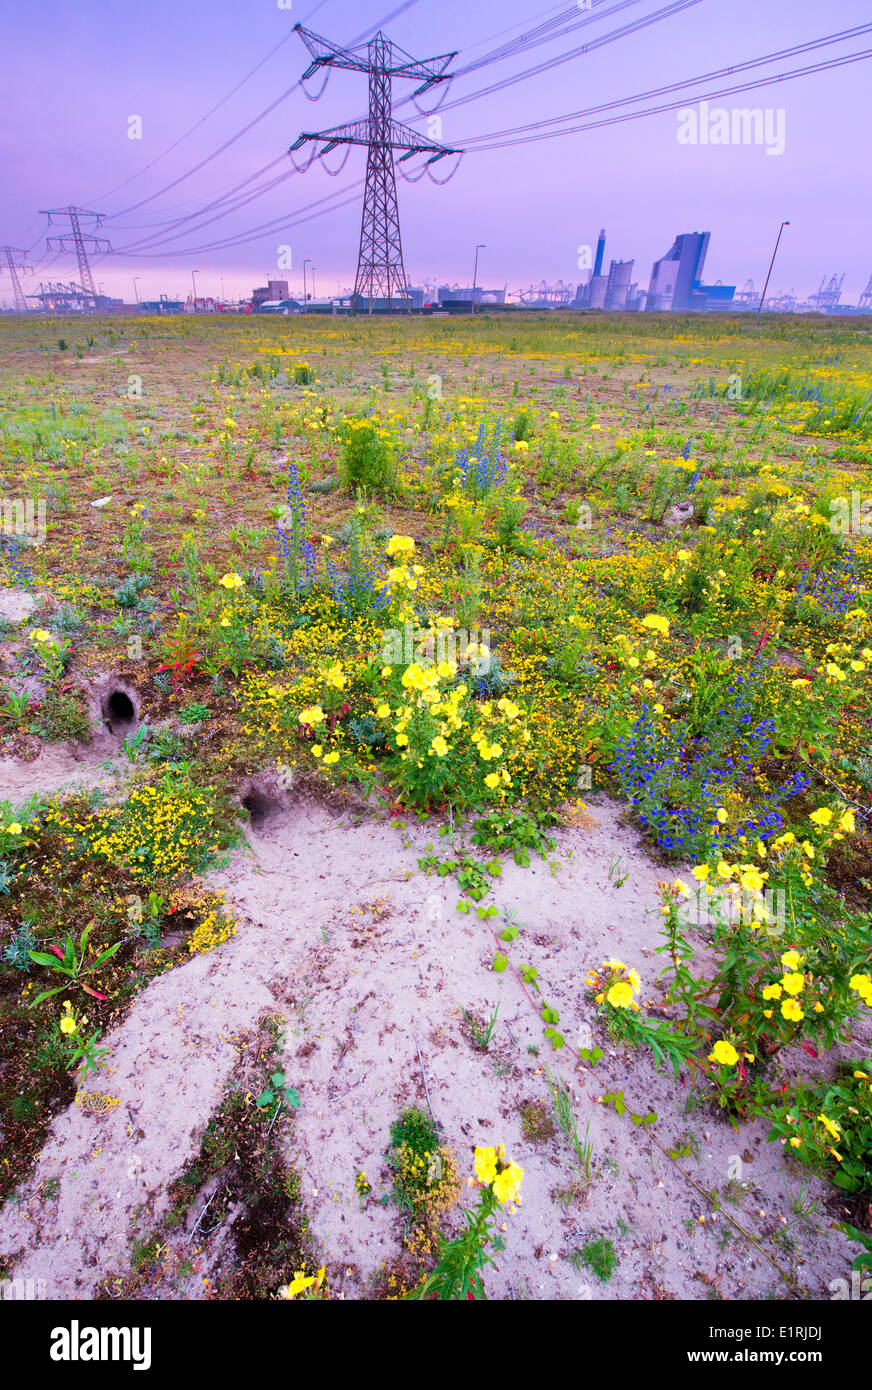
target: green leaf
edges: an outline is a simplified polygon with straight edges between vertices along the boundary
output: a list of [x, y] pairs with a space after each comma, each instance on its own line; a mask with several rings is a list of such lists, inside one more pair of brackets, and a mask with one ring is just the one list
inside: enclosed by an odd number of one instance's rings
[[468, 901], [464, 899], [460, 899], [457, 904], [457, 911], [468, 914], [470, 910], [470, 905]]
[[545, 1030], [545, 1035], [551, 1042], [553, 1049], [558, 1050], [564, 1046], [564, 1037], [556, 1031], [552, 1026]]
[[283, 1071], [277, 1070], [271, 1075], [270, 1079], [272, 1087], [281, 1087], [283, 1084], [285, 1079]]
[[493, 970], [498, 973], [502, 973], [507, 969], [508, 961], [506, 956], [498, 952], [493, 961]]
[[540, 1015], [543, 1021], [548, 1024], [556, 1024], [559, 1020], [559, 1014], [557, 1010], [546, 1004], [543, 1008]]
[[285, 1095], [286, 1103], [293, 1109], [298, 1109], [300, 1106], [300, 1099], [299, 1094], [295, 1088], [286, 1088]]
[[276, 1098], [273, 1090], [269, 1089], [265, 1089], [256, 1099], [256, 1105], [260, 1108], [265, 1108], [273, 1104]]
[[519, 935], [518, 929], [513, 927], [507, 927], [501, 934], [501, 939], [507, 942], [515, 941]]
[[531, 861], [529, 853], [525, 848], [517, 848], [514, 853], [515, 862], [522, 867], [529, 867]]
[[52, 954], [32, 951], [27, 952], [35, 962], [67, 973], [59, 959]]

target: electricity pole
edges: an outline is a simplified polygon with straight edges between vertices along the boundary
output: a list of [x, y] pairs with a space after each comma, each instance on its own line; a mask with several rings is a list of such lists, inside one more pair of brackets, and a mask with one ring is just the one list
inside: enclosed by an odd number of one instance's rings
[[782, 221], [773, 252], [766, 278], [760, 298], [755, 317], [755, 328], [758, 324], [760, 315], [774, 264], [784, 227], [790, 224], [790, 220]]
[[70, 205], [65, 208], [40, 211], [49, 218], [48, 225], [52, 225], [54, 218], [66, 218], [69, 222], [69, 230], [56, 236], [47, 236], [46, 243], [47, 251], [68, 251], [67, 241], [72, 241], [77, 259], [80, 284], [85, 296], [91, 299], [90, 308], [94, 309], [97, 295], [85, 243], [89, 242], [92, 253], [110, 253], [112, 248], [108, 240], [82, 231], [81, 220], [86, 218], [95, 219], [95, 228], [99, 227], [105, 219], [104, 215]]
[[472, 298], [471, 315], [475, 313], [475, 299], [477, 280], [477, 274], [478, 254], [480, 249], [486, 249], [486, 244], [477, 244], [475, 251], [475, 258], [473, 282], [472, 293]]
[[325, 141], [319, 157], [341, 144], [366, 147], [368, 153], [357, 271], [351, 309], [353, 314], [364, 297], [372, 314], [375, 297], [385, 297], [389, 314], [395, 297], [399, 307], [411, 310], [403, 258], [395, 180], [394, 150], [403, 150], [401, 161], [423, 152], [430, 155], [426, 165], [458, 151], [422, 138], [418, 132], [392, 119], [391, 78], [402, 77], [420, 80], [415, 96], [450, 77], [445, 70], [456, 53], [452, 52], [418, 62], [379, 32], [367, 43], [365, 54], [340, 47], [298, 25], [294, 26], [314, 59], [303, 75], [304, 81], [325, 66], [368, 74], [369, 118], [315, 133], [303, 132], [289, 149], [295, 151], [310, 141]]
[[[20, 261], [16, 261], [15, 257], [19, 256], [23, 257], [26, 253], [15, 248], [5, 246], [0, 248], [0, 252], [5, 256], [6, 268], [9, 272], [11, 278], [15, 310], [20, 313], [27, 312], [27, 307], [26, 299], [22, 290], [18, 275], [18, 271], [28, 272], [31, 268]], [[0, 265], [0, 271], [4, 268]]]

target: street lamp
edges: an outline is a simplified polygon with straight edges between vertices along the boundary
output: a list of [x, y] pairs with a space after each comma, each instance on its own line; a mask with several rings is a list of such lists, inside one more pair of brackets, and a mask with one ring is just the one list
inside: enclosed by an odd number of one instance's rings
[[310, 261], [310, 270], [312, 282], [312, 298], [314, 302], [316, 296], [314, 276], [314, 272], [316, 267]]
[[475, 313], [475, 297], [477, 282], [477, 274], [478, 254], [480, 249], [486, 249], [486, 243], [476, 244], [475, 253], [474, 273], [473, 280], [471, 315]]
[[307, 303], [307, 292], [306, 269], [307, 265], [311, 264], [309, 258], [305, 258], [303, 264], [304, 294], [304, 299], [303, 310], [306, 311]]
[[755, 327], [758, 325], [760, 313], [762, 309], [765, 297], [784, 227], [790, 224], [790, 220], [782, 221], [778, 234], [763, 289], [757, 309], [755, 317]]
[[193, 297], [193, 312], [197, 314], [197, 290], [195, 277], [198, 271], [192, 269]]

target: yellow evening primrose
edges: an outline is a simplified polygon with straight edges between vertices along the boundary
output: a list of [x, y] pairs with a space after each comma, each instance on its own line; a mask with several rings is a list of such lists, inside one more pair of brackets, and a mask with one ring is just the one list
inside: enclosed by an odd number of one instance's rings
[[519, 1200], [520, 1188], [524, 1173], [524, 1169], [511, 1161], [508, 1166], [494, 1178], [492, 1186], [495, 1195], [502, 1205]]
[[739, 1061], [739, 1054], [732, 1044], [725, 1040], [719, 1040], [714, 1044], [712, 1052], [709, 1056], [708, 1060], [713, 1061], [720, 1065], [733, 1066]]
[[607, 1002], [616, 1008], [629, 1008], [633, 1002], [633, 988], [628, 982], [620, 981], [611, 986], [606, 995]]
[[244, 580], [236, 573], [227, 573], [219, 581], [220, 585], [228, 589], [237, 589], [243, 586]]
[[474, 1154], [474, 1167], [477, 1179], [486, 1186], [493, 1182], [496, 1176], [496, 1150], [492, 1147], [476, 1147]]
[[833, 812], [828, 808], [822, 807], [811, 813], [809, 819], [815, 824], [824, 827], [830, 824], [833, 818]]
[[800, 1022], [805, 1016], [804, 1012], [795, 998], [786, 998], [781, 1005], [781, 1013], [784, 1018], [791, 1022]]

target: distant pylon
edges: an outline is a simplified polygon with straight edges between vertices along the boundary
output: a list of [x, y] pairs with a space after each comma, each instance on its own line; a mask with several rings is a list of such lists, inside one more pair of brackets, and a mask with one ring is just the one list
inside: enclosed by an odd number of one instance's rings
[[427, 164], [460, 151], [422, 138], [415, 130], [391, 119], [391, 79], [394, 75], [423, 80], [415, 96], [450, 77], [445, 71], [455, 52], [420, 61], [414, 59], [387, 39], [380, 30], [367, 44], [365, 56], [340, 47], [296, 24], [295, 28], [314, 59], [302, 77], [308, 78], [324, 66], [368, 73], [369, 87], [369, 118], [316, 133], [303, 132], [290, 148], [295, 151], [310, 141], [325, 140], [320, 156], [341, 144], [367, 146], [368, 154], [357, 273], [351, 309], [355, 313], [361, 298], [366, 295], [370, 314], [377, 294], [384, 296], [390, 313], [395, 296], [401, 308], [411, 311], [403, 258], [395, 179], [393, 150], [402, 149], [401, 161], [420, 153], [430, 153]]
[[[5, 255], [6, 267], [10, 274], [12, 284], [15, 307], [16, 312], [26, 312], [28, 307], [18, 276], [18, 270], [28, 272], [31, 268], [22, 262], [16, 262], [15, 257], [27, 255], [25, 252], [5, 245], [0, 250], [0, 254]], [[0, 271], [5, 267], [0, 266]]]
[[871, 274], [865, 289], [860, 295], [858, 303], [858, 308], [868, 311], [872, 311], [872, 276]]
[[111, 252], [111, 246], [108, 240], [97, 237], [90, 233], [83, 233], [80, 226], [80, 218], [96, 218], [95, 226], [99, 227], [105, 219], [104, 215], [72, 206], [50, 210], [40, 210], [48, 217], [50, 226], [54, 217], [68, 218], [70, 224], [69, 231], [54, 237], [49, 236], [46, 240], [47, 251], [68, 251], [66, 243], [71, 238], [76, 253], [79, 273], [79, 281], [84, 291], [96, 301], [97, 295], [85, 245], [86, 241], [90, 242], [92, 252]]

